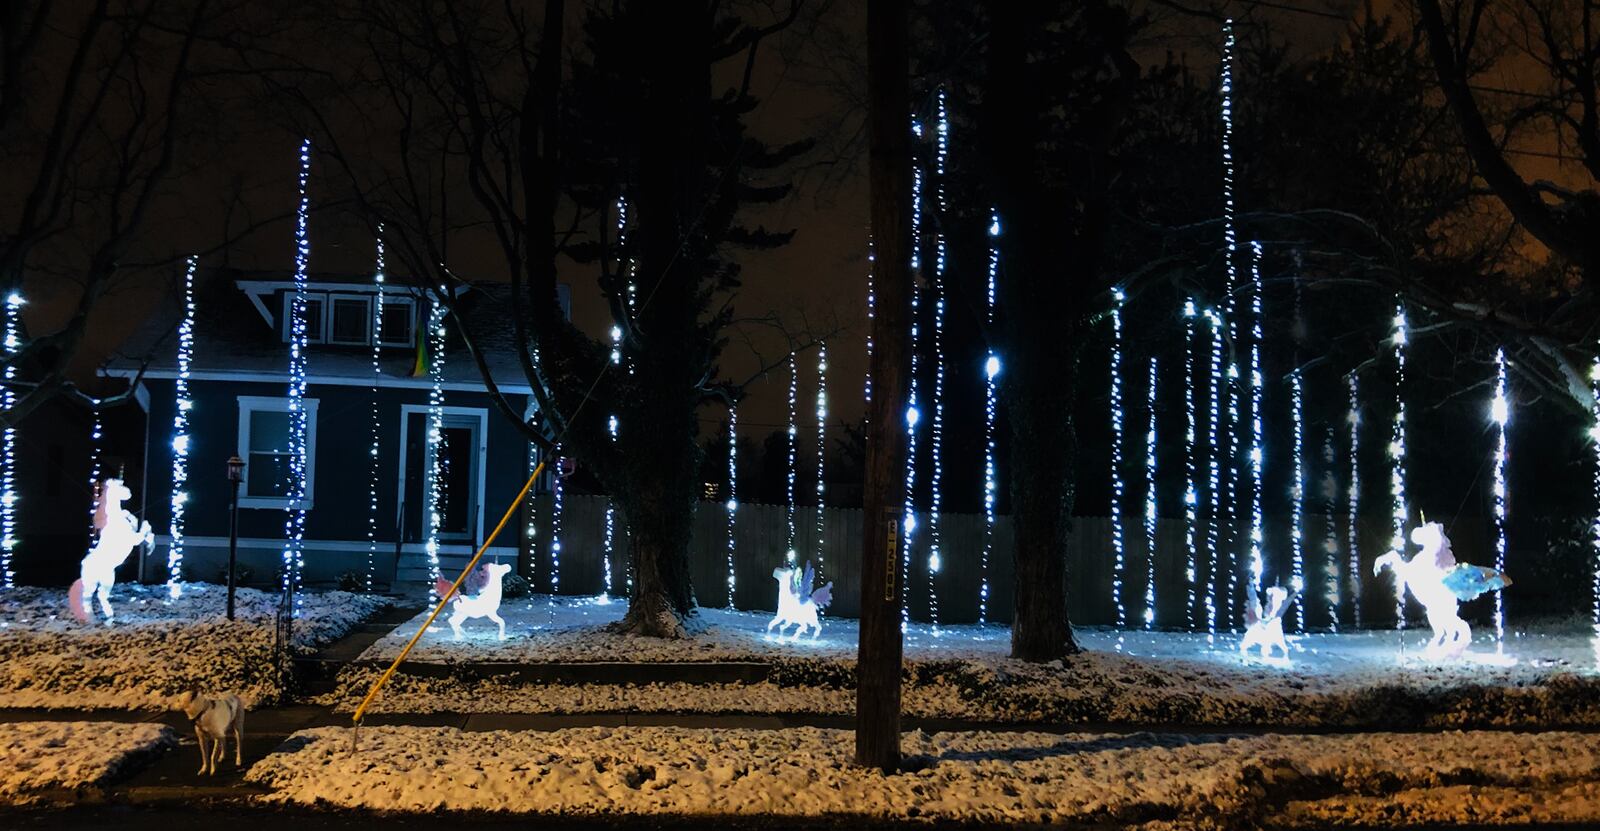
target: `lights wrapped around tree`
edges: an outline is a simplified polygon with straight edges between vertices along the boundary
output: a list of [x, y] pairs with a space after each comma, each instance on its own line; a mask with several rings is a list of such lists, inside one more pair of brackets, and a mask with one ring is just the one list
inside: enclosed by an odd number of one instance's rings
[[[437, 299], [430, 306], [427, 327], [430, 385], [428, 415], [429, 469], [427, 480], [429, 491], [429, 509], [425, 550], [429, 572], [430, 585], [436, 586], [440, 578], [440, 559], [441, 531], [443, 527], [445, 442], [443, 420], [444, 399], [443, 378], [446, 339], [445, 310], [442, 301]], [[437, 589], [431, 589], [430, 602], [439, 600]], [[440, 287], [439, 292], [448, 291], [448, 287]]]
[[[1497, 349], [1495, 357], [1496, 379], [1489, 415], [1491, 422], [1496, 426], [1497, 445], [1494, 456], [1493, 509], [1495, 532], [1495, 569], [1504, 574], [1507, 545], [1506, 530], [1507, 508], [1507, 430], [1510, 414], [1506, 388], [1506, 362], [1503, 349]], [[1493, 616], [1496, 644], [1503, 645], [1505, 635], [1503, 593], [1496, 592]]]
[[552, 495], [550, 559], [550, 572], [549, 577], [550, 591], [552, 595], [559, 594], [560, 588], [562, 542], [561, 537], [564, 514], [564, 497], [565, 489], [564, 480], [569, 471], [567, 461], [560, 456], [561, 449], [559, 444], [554, 450], [557, 460], [556, 474], [552, 479]]
[[[998, 490], [996, 458], [997, 378], [1001, 370], [1001, 363], [991, 344], [987, 350], [984, 372], [985, 376], [985, 447], [983, 482], [984, 533], [980, 564], [978, 624], [987, 624], [987, 604], [990, 590], [988, 572], [990, 558], [993, 552]], [[999, 256], [998, 237], [1001, 232], [1000, 220], [996, 211], [992, 210], [989, 230], [989, 255], [985, 315], [986, 326], [992, 337], [996, 305]]]
[[[816, 568], [818, 575], [822, 574], [824, 566], [825, 494], [825, 471], [827, 404], [827, 347], [824, 341], [819, 346], [817, 369], [818, 383], [815, 414], [817, 419], [815, 500], [816, 498], [814, 547], [816, 558]], [[733, 473], [730, 469], [730, 482]]]
[[1329, 629], [1337, 633], [1339, 626], [1339, 608], [1341, 604], [1340, 561], [1341, 550], [1338, 533], [1339, 494], [1337, 477], [1335, 473], [1337, 460], [1336, 439], [1336, 429], [1330, 425], [1324, 432], [1323, 453], [1323, 473], [1321, 489], [1323, 500], [1324, 525], [1323, 546], [1323, 590]]
[[797, 561], [796, 542], [796, 517], [797, 507], [796, 498], [798, 431], [797, 416], [798, 386], [798, 375], [796, 357], [792, 351], [789, 356], [788, 421], [786, 435], [787, 462], [786, 469], [786, 545], [785, 560], [788, 565], [793, 566]]
[[[911, 555], [917, 525], [915, 492], [918, 440], [917, 427], [920, 421], [918, 376], [920, 360], [920, 280], [916, 278], [921, 270], [921, 234], [923, 190], [923, 176], [920, 167], [913, 166], [911, 205], [911, 264], [912, 278], [909, 323], [909, 348], [910, 370], [907, 377], [908, 395], [905, 415], [907, 443], [901, 549], [901, 601], [902, 633], [909, 625]], [[923, 132], [920, 122], [912, 121], [913, 137], [921, 139]]]
[[[1210, 530], [1216, 534], [1212, 547], [1213, 590], [1222, 592], [1222, 608], [1231, 629], [1234, 585], [1232, 546], [1237, 529], [1233, 514], [1239, 476], [1236, 437], [1239, 431], [1238, 383], [1240, 371], [1231, 354], [1219, 350], [1214, 355], [1213, 384], [1222, 384], [1221, 395], [1228, 419], [1219, 427], [1213, 423], [1211, 450], [1213, 468]], [[1226, 277], [1223, 308], [1214, 322], [1214, 346], [1230, 339], [1229, 331], [1235, 324], [1235, 296], [1239, 288], [1234, 142], [1234, 65], [1236, 44], [1232, 18], [1224, 20], [1219, 86], [1220, 101], [1224, 252]], [[1249, 576], [1260, 592], [1262, 578], [1251, 562]], [[1216, 463], [1219, 452], [1228, 463], [1226, 469], [1218, 471]], [[1213, 416], [1216, 417], [1217, 393], [1213, 386]]]
[[1112, 484], [1110, 510], [1113, 563], [1111, 590], [1116, 625], [1118, 630], [1116, 648], [1119, 652], [1124, 646], [1122, 632], [1127, 626], [1126, 610], [1123, 595], [1123, 587], [1125, 580], [1125, 549], [1122, 511], [1125, 487], [1122, 471], [1124, 420], [1121, 371], [1122, 331], [1121, 309], [1126, 296], [1119, 287], [1113, 291], [1115, 303], [1111, 312], [1112, 332], [1109, 371], [1110, 380], [1109, 412], [1112, 437], [1111, 446], [1111, 480]]
[[177, 376], [174, 382], [174, 409], [172, 449], [172, 488], [170, 496], [170, 513], [167, 587], [170, 599], [176, 600], [181, 596], [185, 522], [188, 499], [188, 459], [191, 448], [189, 416], [194, 404], [188, 388], [193, 354], [195, 313], [194, 280], [198, 258], [191, 256], [186, 263], [183, 291], [183, 313], [178, 329], [177, 358]]
[[365, 591], [372, 592], [377, 556], [378, 495], [381, 470], [380, 448], [381, 434], [381, 421], [379, 399], [379, 386], [382, 374], [381, 361], [381, 337], [386, 281], [386, 267], [383, 226], [379, 223], [375, 258], [373, 316], [371, 322], [371, 363], [372, 371], [370, 392], [369, 505], [367, 529], [368, 547], [364, 581]]
[[1207, 520], [1207, 546], [1211, 559], [1211, 574], [1206, 586], [1205, 606], [1208, 643], [1213, 643], [1217, 632], [1218, 608], [1216, 596], [1219, 583], [1229, 579], [1223, 566], [1220, 528], [1223, 511], [1222, 476], [1219, 430], [1222, 422], [1222, 390], [1226, 383], [1224, 375], [1224, 323], [1214, 310], [1207, 309], [1204, 313], [1209, 324], [1211, 333], [1209, 417], [1208, 421], [1209, 475], [1208, 480], [1209, 508]]
[[1196, 339], [1195, 322], [1197, 312], [1193, 299], [1187, 299], [1183, 313], [1185, 336], [1184, 393], [1186, 420], [1185, 445], [1185, 486], [1184, 503], [1186, 558], [1186, 607], [1190, 628], [1199, 628], [1200, 610], [1197, 587], [1198, 577], [1199, 497], [1197, 449], [1198, 435], [1198, 410], [1197, 401], [1195, 343]]
[[[1303, 591], [1305, 586], [1304, 547], [1304, 503], [1306, 498], [1305, 451], [1302, 380], [1298, 368], [1290, 373], [1291, 421], [1293, 452], [1293, 467], [1290, 497], [1291, 590], [1297, 594]], [[1296, 612], [1293, 620], [1295, 632], [1303, 628], [1304, 615]]]
[[1145, 479], [1146, 485], [1144, 518], [1145, 524], [1146, 574], [1144, 622], [1146, 629], [1153, 629], [1156, 618], [1156, 569], [1158, 509], [1157, 498], [1157, 408], [1158, 364], [1156, 357], [1150, 357], [1146, 400], [1148, 419], [1145, 447]]
[[1360, 437], [1362, 420], [1359, 396], [1359, 383], [1356, 375], [1352, 373], [1347, 377], [1349, 397], [1347, 424], [1349, 435], [1348, 507], [1346, 542], [1349, 564], [1348, 572], [1351, 621], [1355, 627], [1360, 628], [1362, 619], [1360, 581], [1362, 573], [1360, 551], [1360, 501], [1361, 487], [1359, 458], [1360, 454]]
[[[1391, 546], [1394, 551], [1404, 551], [1409, 513], [1406, 491], [1406, 409], [1404, 397], [1405, 377], [1405, 351], [1408, 339], [1407, 322], [1403, 306], [1397, 301], [1391, 340], [1395, 362], [1395, 411], [1388, 454], [1391, 460], [1392, 539]], [[1396, 570], [1397, 580], [1395, 588], [1398, 628], [1405, 629], [1405, 594]]]
[[309, 336], [309, 302], [307, 294], [307, 275], [309, 260], [308, 222], [309, 216], [308, 186], [312, 144], [306, 139], [300, 149], [299, 194], [296, 227], [295, 277], [289, 317], [290, 353], [288, 395], [290, 418], [290, 478], [285, 527], [285, 545], [282, 556], [282, 584], [284, 592], [293, 595], [293, 614], [299, 614], [299, 591], [304, 563], [304, 534], [306, 517], [308, 438], [308, 421], [304, 401], [307, 385], [307, 347]]
[[1590, 436], [1595, 465], [1593, 486], [1594, 492], [1595, 515], [1591, 529], [1591, 541], [1593, 548], [1592, 591], [1592, 623], [1596, 640], [1597, 659], [1600, 659], [1600, 356], [1596, 356], [1590, 371], [1591, 393], [1594, 400]]
[[1250, 578], [1260, 592], [1264, 574], [1264, 538], [1263, 481], [1264, 465], [1262, 408], [1264, 380], [1261, 362], [1261, 350], [1264, 339], [1263, 306], [1263, 284], [1261, 276], [1262, 248], [1260, 242], [1254, 240], [1251, 244], [1252, 257], [1251, 270], [1250, 417], [1251, 421], [1251, 444], [1248, 458], [1251, 474], [1250, 490], [1251, 520], [1249, 543], [1249, 560]]
[[738, 506], [737, 491], [737, 406], [731, 402], [728, 409], [729, 421], [728, 460], [728, 487], [726, 504], [727, 520], [727, 541], [726, 574], [727, 606], [730, 610], [734, 608], [736, 584], [735, 559], [736, 545], [736, 523]]
[[930, 456], [929, 553], [927, 563], [928, 605], [933, 634], [939, 635], [938, 576], [942, 569], [942, 499], [943, 465], [942, 461], [945, 363], [944, 346], [944, 316], [946, 301], [947, 242], [943, 226], [949, 213], [946, 189], [946, 168], [949, 146], [949, 124], [947, 115], [945, 90], [938, 91], [935, 145], [936, 199], [941, 221], [934, 230], [935, 254], [933, 312], [933, 357], [932, 422], [930, 426], [929, 449]]
[[[19, 499], [16, 489], [16, 426], [8, 422], [0, 433], [0, 589], [14, 588], [13, 559], [17, 543], [17, 510]], [[20, 292], [13, 291], [6, 297], [3, 347], [8, 358], [4, 371], [5, 385], [0, 390], [0, 406], [9, 412], [15, 407], [17, 400], [14, 384], [17, 377], [16, 356], [21, 349], [20, 318], [24, 300]]]

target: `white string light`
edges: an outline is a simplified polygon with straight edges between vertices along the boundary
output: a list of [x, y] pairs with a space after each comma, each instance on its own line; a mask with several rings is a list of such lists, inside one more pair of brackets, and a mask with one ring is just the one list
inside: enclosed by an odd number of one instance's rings
[[727, 598], [727, 605], [730, 610], [734, 608], [736, 583], [735, 567], [737, 499], [737, 408], [735, 404], [730, 403], [728, 412], [729, 417], [728, 466], [728, 489], [726, 505], [727, 517], [727, 572], [726, 576]]
[[1185, 512], [1186, 566], [1185, 574], [1187, 588], [1186, 607], [1190, 628], [1199, 628], [1199, 609], [1196, 585], [1198, 578], [1198, 466], [1197, 461], [1198, 419], [1195, 347], [1196, 334], [1195, 329], [1196, 308], [1193, 299], [1187, 299], [1184, 306], [1185, 354], [1184, 395], [1186, 418], [1185, 445], [1185, 465], [1186, 473], [1184, 503]]
[[371, 353], [372, 375], [370, 392], [371, 396], [371, 423], [369, 461], [369, 480], [368, 551], [364, 585], [367, 592], [372, 592], [377, 551], [378, 489], [380, 474], [380, 451], [381, 421], [378, 397], [381, 374], [381, 338], [386, 276], [386, 268], [383, 225], [379, 223], [376, 244], [376, 267], [374, 277], [375, 287], [371, 335]]
[[[1303, 413], [1303, 390], [1300, 372], [1297, 367], [1290, 375], [1291, 416], [1293, 455], [1293, 471], [1290, 492], [1291, 592], [1301, 592], [1305, 587], [1304, 566], [1304, 504], [1306, 496], [1304, 420]], [[1304, 615], [1299, 612], [1304, 604], [1295, 604], [1290, 612], [1293, 631], [1300, 631], [1304, 624]]]
[[[920, 257], [923, 178], [921, 168], [913, 167], [911, 208], [912, 212], [912, 224], [911, 269], [913, 273], [910, 304], [910, 330], [909, 334], [910, 370], [908, 378], [908, 402], [905, 415], [907, 438], [901, 568], [901, 600], [902, 634], [909, 625], [909, 588], [912, 545], [917, 524], [915, 502], [917, 443], [917, 426], [920, 420], [918, 398], [920, 281], [914, 277], [921, 267]], [[912, 121], [913, 136], [920, 139], [923, 133], [920, 122]]]
[[25, 302], [20, 292], [14, 290], [6, 297], [4, 348], [8, 359], [4, 370], [5, 386], [0, 392], [0, 402], [7, 414], [6, 425], [0, 435], [0, 588], [9, 589], [14, 587], [13, 558], [17, 542], [17, 508], [19, 500], [16, 488], [16, 426], [11, 414], [18, 403], [14, 385], [17, 377], [16, 357], [21, 349], [20, 319], [21, 309]]
[[1250, 350], [1251, 420], [1251, 443], [1249, 457], [1251, 476], [1250, 492], [1251, 504], [1251, 521], [1249, 545], [1249, 561], [1250, 577], [1259, 592], [1264, 578], [1264, 537], [1263, 476], [1264, 466], [1262, 405], [1264, 380], [1261, 363], [1261, 348], [1264, 338], [1263, 308], [1263, 285], [1261, 276], [1262, 244], [1253, 240], [1251, 268], [1251, 346]]
[[817, 434], [815, 536], [814, 544], [816, 555], [815, 575], [817, 580], [822, 580], [824, 561], [825, 500], [824, 490], [827, 408], [827, 346], [825, 342], [819, 344], [817, 370], [818, 375], [816, 404]]
[[1349, 395], [1347, 421], [1349, 440], [1348, 509], [1346, 541], [1351, 619], [1353, 626], [1359, 628], [1362, 622], [1360, 581], [1362, 574], [1360, 551], [1360, 498], [1361, 490], [1359, 457], [1360, 453], [1360, 430], [1362, 421], [1357, 376], [1352, 372], [1348, 377], [1348, 391]]
[[[536, 574], [536, 500], [534, 488], [529, 488], [525, 501], [526, 519], [524, 531], [529, 560], [527, 574]], [[536, 444], [528, 442], [528, 450], [527, 469], [530, 476], [537, 469], [539, 462], [539, 452]], [[532, 406], [530, 403], [530, 419]]]
[[307, 273], [309, 262], [309, 207], [308, 190], [311, 142], [305, 138], [300, 149], [299, 198], [297, 212], [294, 290], [289, 324], [291, 336], [288, 393], [290, 420], [290, 477], [285, 534], [286, 539], [282, 557], [282, 581], [284, 591], [293, 595], [293, 614], [299, 614], [299, 590], [304, 562], [304, 533], [306, 517], [307, 449], [308, 424], [304, 401], [307, 385], [307, 356], [309, 309], [307, 293]]
[[170, 498], [170, 515], [167, 589], [171, 600], [181, 597], [185, 523], [188, 498], [188, 459], [191, 447], [191, 436], [189, 432], [189, 415], [194, 405], [188, 388], [193, 354], [195, 313], [194, 280], [198, 259], [192, 255], [186, 262], [183, 292], [183, 315], [178, 329], [177, 360], [178, 367], [174, 385], [175, 406], [173, 419], [172, 458], [172, 488]]
[[103, 467], [103, 450], [102, 446], [103, 430], [103, 421], [99, 407], [101, 402], [97, 400], [91, 400], [92, 421], [89, 448], [90, 457], [89, 491], [91, 498], [89, 511], [90, 525], [90, 541], [92, 546], [98, 530], [94, 527], [94, 517], [97, 512]]
[[1336, 519], [1339, 512], [1339, 495], [1336, 468], [1336, 429], [1330, 426], [1326, 429], [1323, 446], [1323, 464], [1322, 493], [1324, 500], [1324, 526], [1323, 549], [1324, 575], [1323, 586], [1330, 631], [1337, 632], [1339, 623], [1338, 614], [1341, 598], [1339, 574], [1340, 560], [1340, 549]]
[[[1504, 574], [1507, 545], [1506, 527], [1507, 513], [1507, 431], [1510, 413], [1506, 381], [1506, 362], [1503, 349], [1497, 349], [1495, 357], [1496, 381], [1489, 416], [1496, 427], [1497, 443], [1494, 459], [1493, 510], [1496, 539], [1495, 556], [1495, 569]], [[1504, 617], [1503, 592], [1494, 592], [1494, 623], [1497, 648], [1504, 645]]]
[[[606, 506], [604, 522], [602, 569], [603, 583], [602, 602], [608, 602], [613, 589], [612, 564], [615, 548], [616, 502], [608, 495]], [[608, 418], [608, 432], [613, 443], [618, 440], [619, 421], [614, 414]]]
[[[939, 613], [937, 577], [942, 568], [942, 491], [943, 469], [942, 459], [945, 361], [944, 348], [944, 317], [946, 302], [947, 241], [942, 222], [935, 229], [935, 253], [933, 319], [933, 409], [929, 443], [930, 461], [929, 548], [928, 565], [929, 612], [933, 634], [939, 635]], [[949, 216], [946, 189], [946, 167], [949, 145], [949, 123], [947, 115], [945, 90], [939, 89], [937, 98], [935, 171], [938, 177], [936, 191], [937, 205], [941, 218]]]
[[1123, 632], [1127, 622], [1122, 590], [1125, 579], [1125, 558], [1122, 507], [1124, 496], [1124, 480], [1122, 475], [1124, 418], [1121, 389], [1122, 307], [1125, 297], [1121, 288], [1113, 290], [1115, 302], [1111, 313], [1112, 331], [1109, 366], [1110, 383], [1109, 408], [1112, 435], [1111, 450], [1111, 475], [1112, 485], [1110, 509], [1112, 533], [1113, 567], [1111, 590], [1116, 623], [1118, 630], [1116, 648], [1119, 652], [1123, 647]]
[[[993, 547], [998, 492], [996, 455], [997, 377], [1001, 369], [1000, 361], [991, 344], [987, 350], [985, 365], [985, 444], [983, 498], [985, 520], [980, 569], [979, 604], [978, 624], [982, 625], [987, 622], [987, 603], [989, 596], [988, 566]], [[1001, 230], [997, 211], [992, 210], [989, 230], [989, 260], [986, 302], [986, 325], [992, 337], [995, 313], [999, 252], [997, 239]]]
[[797, 561], [796, 542], [796, 493], [798, 432], [797, 417], [798, 383], [796, 355], [791, 351], [788, 359], [790, 374], [788, 396], [787, 453], [786, 482], [786, 516], [787, 530], [785, 559], [789, 567], [795, 566]]
[[1597, 658], [1600, 662], [1600, 353], [1590, 367], [1591, 393], [1594, 400], [1592, 415], [1593, 422], [1590, 432], [1591, 446], [1593, 450], [1595, 466], [1593, 488], [1596, 514], [1591, 529], [1591, 537], [1594, 555], [1592, 585], [1593, 601], [1592, 620]]
[[1150, 357], [1146, 402], [1148, 418], [1145, 447], [1145, 477], [1146, 481], [1145, 504], [1146, 580], [1144, 621], [1146, 629], [1153, 629], [1156, 617], [1156, 595], [1155, 566], [1157, 547], [1157, 389], [1159, 379], [1157, 357]]
[[1221, 463], [1218, 434], [1222, 418], [1222, 389], [1224, 385], [1224, 324], [1215, 310], [1207, 309], [1204, 313], [1211, 328], [1211, 339], [1208, 437], [1209, 479], [1209, 508], [1207, 520], [1207, 540], [1211, 561], [1211, 579], [1207, 581], [1205, 602], [1208, 643], [1214, 643], [1217, 627], [1218, 611], [1216, 597], [1219, 582], [1226, 582], [1228, 578], [1220, 567], [1222, 563], [1219, 521], [1222, 514]]
[[875, 344], [874, 338], [876, 297], [873, 271], [875, 262], [875, 246], [869, 234], [867, 255], [866, 332], [865, 344], [866, 364], [863, 386], [865, 406], [863, 410], [863, 429], [867, 425], [873, 393], [871, 367]]
[[[1397, 299], [1392, 336], [1393, 353], [1395, 358], [1395, 400], [1396, 406], [1389, 449], [1391, 461], [1392, 533], [1391, 550], [1404, 551], [1406, 543], [1406, 526], [1409, 520], [1409, 511], [1406, 496], [1405, 467], [1406, 455], [1406, 427], [1404, 394], [1405, 376], [1405, 349], [1408, 337], [1407, 322], [1403, 306]], [[1405, 596], [1397, 582], [1395, 586], [1398, 629], [1405, 629]]]
[[[1211, 450], [1214, 459], [1220, 447], [1228, 461], [1227, 480], [1213, 476], [1213, 509], [1221, 508], [1221, 523], [1214, 517], [1211, 525], [1228, 539], [1217, 539], [1212, 551], [1214, 576], [1220, 580], [1225, 613], [1231, 627], [1234, 605], [1232, 597], [1234, 582], [1231, 546], [1237, 533], [1233, 512], [1239, 474], [1236, 440], [1239, 424], [1238, 394], [1235, 386], [1238, 382], [1239, 369], [1230, 352], [1227, 362], [1224, 389], [1228, 419], [1220, 437], [1221, 443], [1213, 442]], [[1225, 302], [1217, 335], [1225, 340], [1235, 318], [1235, 296], [1239, 287], [1235, 181], [1233, 94], [1235, 38], [1232, 18], [1227, 18], [1223, 24], [1224, 47], [1221, 57], [1220, 78], [1221, 155], [1223, 179], [1226, 285]], [[1253, 573], [1259, 591], [1261, 576]], [[1213, 382], [1222, 381], [1214, 368]], [[1213, 427], [1213, 439], [1219, 438]]]
[[562, 544], [561, 539], [562, 523], [564, 512], [564, 483], [561, 452], [559, 444], [554, 450], [557, 466], [556, 474], [552, 479], [552, 502], [550, 558], [550, 592], [552, 596], [559, 594], [560, 584]]
[[[428, 436], [431, 452], [428, 480], [430, 499], [427, 540], [425, 546], [428, 565], [430, 586], [435, 586], [440, 578], [440, 539], [443, 521], [443, 456], [445, 452], [444, 441], [443, 412], [444, 402], [443, 379], [445, 338], [444, 307], [442, 302], [435, 300], [430, 307], [428, 323], [428, 349], [430, 353], [429, 375], [430, 379]], [[435, 602], [439, 599], [436, 588], [430, 588], [430, 601]], [[447, 291], [448, 287], [441, 287], [439, 291]]]

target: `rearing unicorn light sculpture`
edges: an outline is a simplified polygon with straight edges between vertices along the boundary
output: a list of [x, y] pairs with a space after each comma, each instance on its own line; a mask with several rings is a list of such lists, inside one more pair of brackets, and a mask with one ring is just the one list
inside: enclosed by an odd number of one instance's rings
[[1415, 528], [1410, 535], [1411, 542], [1422, 547], [1422, 551], [1407, 562], [1400, 552], [1391, 551], [1379, 557], [1374, 564], [1374, 576], [1387, 567], [1393, 570], [1401, 592], [1408, 591], [1426, 610], [1426, 615], [1434, 636], [1426, 649], [1426, 654], [1439, 657], [1459, 655], [1471, 644], [1470, 626], [1458, 615], [1458, 602], [1473, 599], [1486, 592], [1500, 589], [1513, 584], [1509, 578], [1494, 569], [1456, 562], [1441, 524], [1434, 522]]
[[131, 492], [119, 478], [108, 478], [102, 484], [93, 523], [98, 532], [95, 544], [81, 562], [80, 579], [73, 583], [68, 593], [72, 613], [81, 622], [88, 623], [91, 617], [86, 598], [91, 595], [99, 599], [106, 625], [112, 625], [114, 614], [109, 599], [110, 590], [115, 583], [115, 570], [123, 564], [136, 546], [153, 544], [154, 537], [148, 522], [136, 523], [135, 516], [122, 508], [122, 503], [131, 497]]

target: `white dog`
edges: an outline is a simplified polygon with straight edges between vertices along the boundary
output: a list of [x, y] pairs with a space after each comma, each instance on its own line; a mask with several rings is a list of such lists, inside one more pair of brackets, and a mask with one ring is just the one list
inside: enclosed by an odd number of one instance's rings
[[204, 698], [192, 690], [181, 694], [175, 701], [176, 709], [181, 710], [193, 723], [201, 754], [201, 766], [198, 773], [211, 775], [215, 773], [217, 763], [225, 754], [227, 736], [231, 733], [234, 739], [236, 767], [242, 767], [242, 734], [245, 708], [240, 698], [232, 694], [216, 698]]
[[1290, 655], [1283, 628], [1283, 615], [1294, 598], [1284, 587], [1275, 586], [1267, 588], [1267, 601], [1259, 604], [1254, 586], [1247, 583], [1247, 600], [1245, 608], [1246, 629], [1240, 641], [1240, 652], [1247, 654], [1252, 647], [1259, 647], [1262, 659], [1269, 659], [1275, 650], [1282, 650], [1284, 660]]
[[104, 623], [109, 626], [113, 620], [113, 610], [108, 598], [115, 579], [115, 571], [128, 557], [134, 547], [151, 544], [155, 538], [147, 521], [136, 525], [132, 514], [122, 509], [122, 503], [131, 497], [131, 492], [119, 478], [108, 478], [103, 482], [93, 519], [98, 533], [95, 544], [82, 561], [80, 569], [80, 579], [73, 583], [68, 593], [72, 614], [81, 622], [90, 622], [90, 611], [87, 601], [90, 596], [98, 599], [103, 613]]
[[[454, 608], [448, 620], [456, 639], [462, 639], [461, 623], [469, 618], [486, 617], [495, 622], [499, 628], [498, 639], [505, 640], [505, 621], [497, 614], [502, 598], [502, 580], [512, 567], [508, 564], [489, 563], [482, 565], [482, 572], [487, 576], [480, 591], [473, 596], [459, 595], [453, 599]], [[440, 595], [448, 591], [450, 584], [441, 580]]]
[[773, 576], [779, 585], [777, 614], [769, 623], [767, 629], [768, 633], [777, 625], [780, 638], [788, 626], [796, 625], [792, 637], [796, 640], [807, 627], [811, 628], [813, 638], [820, 634], [819, 610], [824, 609], [831, 601], [832, 581], [814, 591], [810, 590], [815, 578], [811, 565], [807, 563], [802, 574], [793, 568], [778, 568], [773, 570]]

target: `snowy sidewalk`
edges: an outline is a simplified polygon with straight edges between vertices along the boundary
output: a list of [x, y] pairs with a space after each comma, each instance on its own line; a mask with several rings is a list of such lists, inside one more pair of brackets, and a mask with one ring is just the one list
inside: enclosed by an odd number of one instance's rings
[[73, 799], [108, 786], [113, 779], [177, 744], [177, 733], [163, 725], [98, 722], [25, 722], [0, 724], [0, 806], [24, 805], [39, 801]]
[[746, 816], [1129, 824], [1273, 825], [1592, 822], [1600, 819], [1600, 736], [1566, 733], [1462, 733], [1331, 736], [1119, 735], [1015, 733], [909, 733], [903, 741], [913, 772], [887, 777], [851, 766], [852, 739], [849, 732], [806, 728], [772, 731], [665, 728], [594, 728], [547, 732], [468, 733], [453, 728], [375, 727], [362, 730], [360, 751], [351, 753], [351, 731], [329, 727], [303, 731], [251, 768], [245, 779], [273, 790], [269, 800], [305, 805], [403, 811], [472, 811], [571, 815]]

